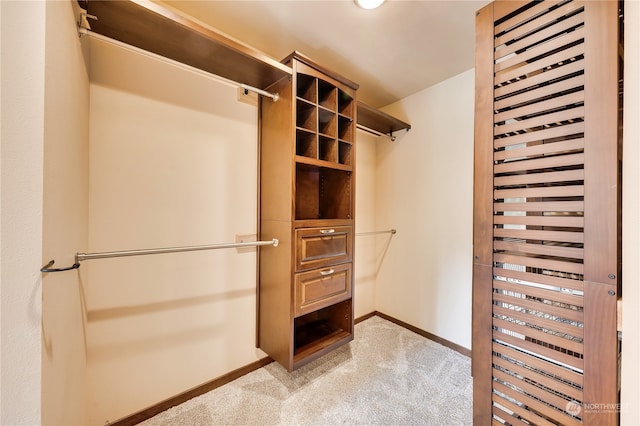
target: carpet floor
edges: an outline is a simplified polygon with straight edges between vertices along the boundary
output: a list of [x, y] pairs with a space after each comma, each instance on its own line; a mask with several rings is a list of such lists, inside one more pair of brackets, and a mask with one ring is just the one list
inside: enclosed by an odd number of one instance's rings
[[356, 325], [354, 341], [290, 374], [277, 363], [272, 363], [223, 386], [170, 409], [140, 424], [150, 426], [188, 425], [193, 426], [228, 425], [472, 425], [472, 384], [470, 358], [379, 317], [375, 316]]

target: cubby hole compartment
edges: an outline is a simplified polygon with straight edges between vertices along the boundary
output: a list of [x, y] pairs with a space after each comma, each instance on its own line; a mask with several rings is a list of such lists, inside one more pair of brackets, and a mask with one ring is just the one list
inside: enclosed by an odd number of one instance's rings
[[316, 105], [317, 101], [316, 78], [308, 75], [302, 74], [297, 74], [297, 92], [296, 94], [298, 98], [306, 100]]
[[322, 219], [352, 219], [352, 175], [350, 171], [341, 170], [315, 166], [297, 162], [296, 167], [295, 198], [295, 220]]
[[341, 140], [349, 142], [353, 142], [353, 119], [340, 115], [338, 121], [338, 136]]
[[315, 354], [323, 353], [353, 339], [352, 300], [349, 299], [330, 306], [294, 319], [294, 364], [303, 360]]
[[296, 127], [308, 130], [312, 132], [317, 132], [318, 119], [317, 116], [317, 107], [305, 101], [301, 100], [297, 100], [296, 119]]
[[318, 110], [319, 134], [320, 133], [333, 138], [337, 137], [337, 118], [336, 113], [330, 111], [321, 107]]
[[352, 165], [351, 155], [352, 145], [349, 143], [339, 142], [338, 151], [338, 163], [346, 165]]
[[296, 155], [311, 158], [317, 158], [318, 153], [317, 146], [317, 135], [313, 132], [308, 131], [304, 129], [296, 129]]
[[338, 151], [337, 142], [335, 139], [321, 135], [319, 138], [319, 159], [322, 160], [332, 162], [338, 162]]
[[318, 104], [332, 111], [337, 111], [337, 88], [331, 84], [326, 82], [322, 80], [318, 80]]
[[354, 108], [355, 102], [353, 98], [342, 90], [338, 90], [338, 112], [352, 119], [354, 118]]

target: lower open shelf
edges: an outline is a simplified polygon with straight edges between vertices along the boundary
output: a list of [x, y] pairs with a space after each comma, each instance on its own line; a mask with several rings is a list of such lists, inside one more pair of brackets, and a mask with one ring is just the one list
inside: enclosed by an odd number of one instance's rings
[[352, 340], [353, 340], [353, 327], [352, 300], [349, 299], [294, 319], [294, 355], [293, 359], [294, 369], [299, 367]]

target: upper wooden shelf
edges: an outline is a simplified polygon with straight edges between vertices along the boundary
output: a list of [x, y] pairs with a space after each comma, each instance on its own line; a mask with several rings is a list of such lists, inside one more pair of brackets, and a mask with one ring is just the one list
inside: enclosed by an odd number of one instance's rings
[[[260, 89], [265, 89], [282, 78], [292, 75], [292, 68], [270, 57], [258, 50], [158, 3], [147, 0], [116, 1], [112, 0], [77, 0], [81, 8], [98, 19], [87, 19], [91, 31], [124, 43], [239, 83], [245, 84]], [[358, 101], [357, 124], [386, 135], [402, 129], [410, 129], [410, 125], [363, 103]], [[297, 55], [307, 61], [311, 61], [297, 51]]]
[[411, 125], [388, 114], [383, 112], [360, 101], [357, 101], [357, 124], [364, 127], [386, 135], [390, 135], [395, 132], [404, 129], [409, 130]]
[[160, 4], [146, 0], [110, 1], [78, 0], [79, 5], [90, 15], [97, 16], [97, 20], [89, 18], [90, 30], [96, 33], [222, 77], [236, 82], [263, 89], [284, 77], [292, 75], [290, 68], [261, 52], [212, 28], [188, 18]]

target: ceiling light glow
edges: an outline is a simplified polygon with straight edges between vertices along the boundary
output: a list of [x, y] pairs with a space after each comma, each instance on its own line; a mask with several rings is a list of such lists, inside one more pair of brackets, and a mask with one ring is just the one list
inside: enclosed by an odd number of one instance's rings
[[380, 6], [386, 0], [355, 0], [356, 4], [362, 8], [365, 9], [374, 9]]

